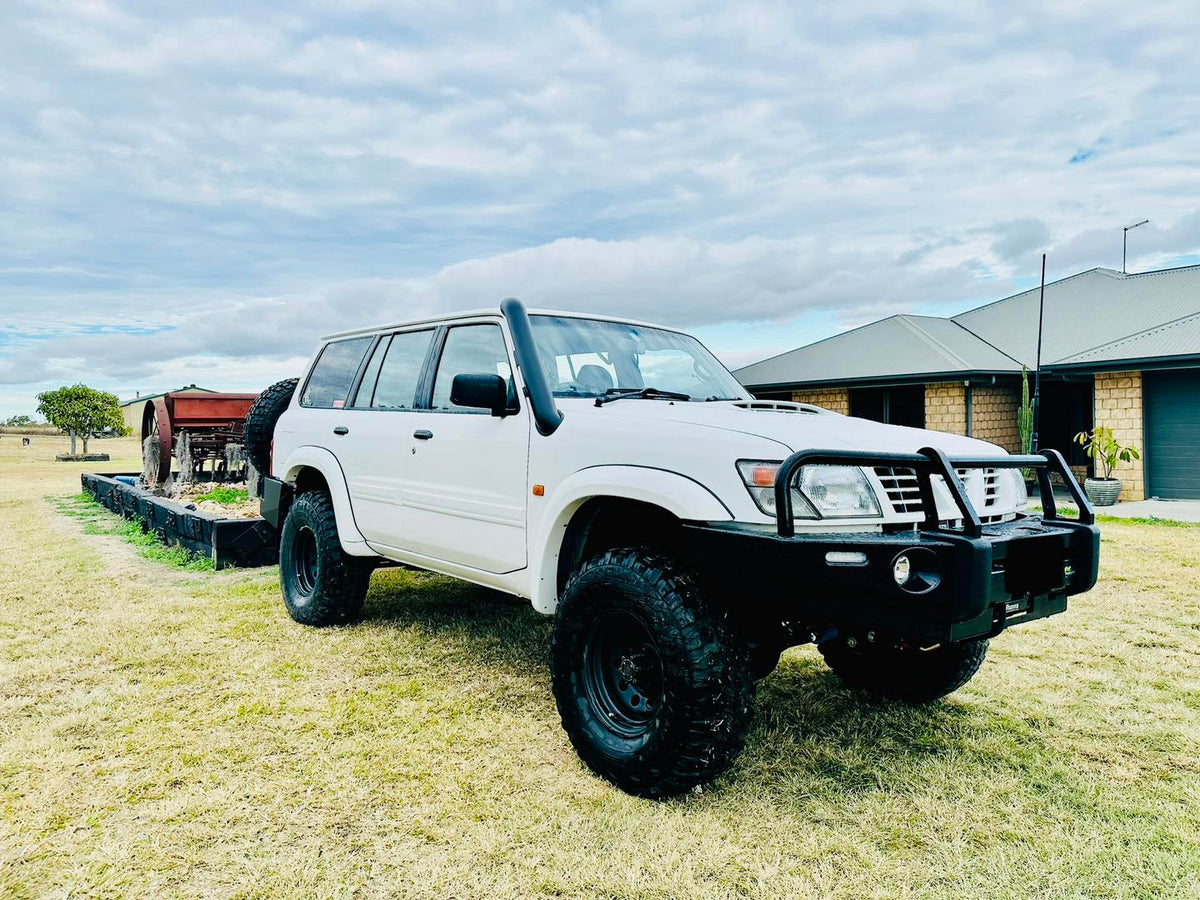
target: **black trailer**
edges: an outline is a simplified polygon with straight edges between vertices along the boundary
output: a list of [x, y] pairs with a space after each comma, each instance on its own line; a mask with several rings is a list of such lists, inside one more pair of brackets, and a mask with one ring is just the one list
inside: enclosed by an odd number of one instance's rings
[[216, 568], [268, 566], [278, 562], [278, 534], [261, 516], [250, 518], [226, 518], [186, 506], [176, 501], [157, 496], [138, 485], [138, 474], [118, 473], [101, 474], [85, 473], [81, 477], [83, 489], [105, 507], [127, 519], [139, 521], [144, 531], [154, 533], [167, 544], [183, 546], [200, 556], [212, 559]]

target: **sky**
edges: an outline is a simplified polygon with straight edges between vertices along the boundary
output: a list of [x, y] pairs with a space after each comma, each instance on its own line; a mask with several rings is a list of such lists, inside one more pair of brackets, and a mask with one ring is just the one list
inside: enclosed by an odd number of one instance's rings
[[0, 39], [0, 417], [33, 411], [37, 391], [81, 381], [125, 397], [189, 384], [252, 391], [299, 372], [322, 333], [522, 298], [528, 305], [631, 316], [693, 330], [730, 366], [742, 365], [895, 312], [950, 314], [1036, 284], [1043, 251], [1052, 279], [1098, 265], [1121, 268], [1121, 225], [1152, 220], [1129, 234], [1129, 271], [1200, 261], [1200, 28], [1193, 3], [727, 3], [415, 3], [363, 0], [170, 4], [109, 0], [6, 0]]

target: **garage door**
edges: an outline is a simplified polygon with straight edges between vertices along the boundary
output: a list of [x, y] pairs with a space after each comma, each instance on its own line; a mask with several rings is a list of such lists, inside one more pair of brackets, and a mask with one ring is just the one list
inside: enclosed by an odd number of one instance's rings
[[1200, 499], [1200, 369], [1165, 373], [1145, 373], [1146, 458], [1149, 496], [1178, 499]]

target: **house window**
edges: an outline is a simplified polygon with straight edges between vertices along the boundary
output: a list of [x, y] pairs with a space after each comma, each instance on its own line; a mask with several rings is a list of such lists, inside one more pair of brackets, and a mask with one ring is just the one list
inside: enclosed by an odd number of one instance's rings
[[924, 385], [917, 385], [850, 389], [850, 416], [891, 424], [922, 428], [925, 426], [925, 400]]

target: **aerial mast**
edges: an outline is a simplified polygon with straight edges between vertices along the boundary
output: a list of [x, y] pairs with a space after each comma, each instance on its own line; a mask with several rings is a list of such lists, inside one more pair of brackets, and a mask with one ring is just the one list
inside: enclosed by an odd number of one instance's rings
[[1030, 452], [1035, 453], [1039, 448], [1040, 380], [1040, 370], [1044, 313], [1044, 298], [1046, 263], [1047, 256], [1043, 252], [1042, 261], [1039, 306], [1039, 312], [1034, 390], [1032, 405], [1032, 428]]

